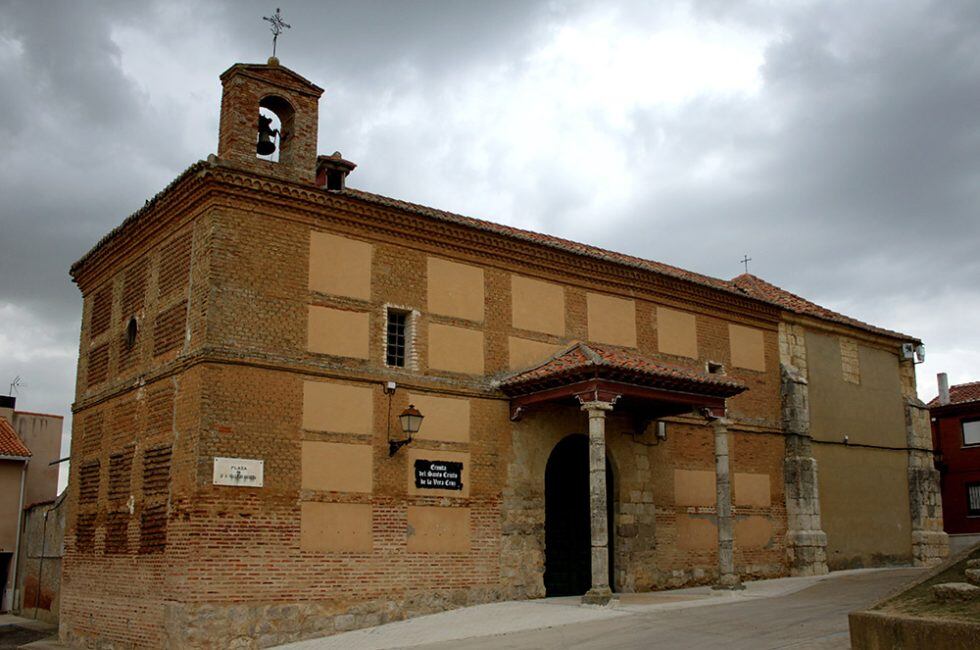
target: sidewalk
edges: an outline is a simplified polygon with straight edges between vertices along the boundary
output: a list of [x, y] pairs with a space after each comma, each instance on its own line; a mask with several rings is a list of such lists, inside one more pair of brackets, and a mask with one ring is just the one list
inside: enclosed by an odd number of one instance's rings
[[28, 648], [32, 650], [46, 650], [65, 647], [57, 643], [57, 625], [9, 614], [0, 614], [0, 648]]
[[380, 626], [279, 646], [282, 650], [383, 650], [547, 628], [659, 611], [668, 611], [786, 596], [827, 580], [833, 580], [844, 576], [870, 573], [889, 569], [860, 569], [836, 572], [822, 576], [783, 578], [745, 583], [745, 589], [740, 591], [714, 591], [708, 586], [638, 594], [620, 594], [617, 601], [607, 607], [581, 606], [579, 597], [564, 597], [525, 601], [511, 601], [474, 606], [387, 624]]

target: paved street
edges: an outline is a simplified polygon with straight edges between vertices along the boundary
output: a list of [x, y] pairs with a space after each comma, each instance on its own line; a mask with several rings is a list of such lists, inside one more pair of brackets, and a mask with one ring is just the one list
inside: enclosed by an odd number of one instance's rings
[[898, 569], [842, 572], [821, 578], [795, 578], [749, 583], [749, 588], [732, 596], [700, 588], [650, 594], [624, 595], [615, 608], [596, 609], [577, 606], [572, 598], [516, 603], [503, 603], [474, 607], [286, 646], [297, 650], [364, 649], [411, 647], [429, 650], [458, 648], [477, 649], [630, 649], [634, 648], [755, 650], [778, 648], [849, 648], [847, 613], [869, 604], [920, 574], [920, 569]]

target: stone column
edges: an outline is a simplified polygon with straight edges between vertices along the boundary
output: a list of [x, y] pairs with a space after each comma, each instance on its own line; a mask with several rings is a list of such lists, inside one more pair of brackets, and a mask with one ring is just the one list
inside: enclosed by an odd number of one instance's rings
[[612, 594], [608, 579], [609, 569], [606, 470], [605, 423], [606, 412], [614, 408], [610, 402], [592, 401], [582, 403], [581, 409], [588, 413], [589, 425], [589, 469], [590, 491], [591, 543], [591, 567], [592, 587], [582, 598], [583, 603], [597, 605], [606, 605], [612, 600]]
[[719, 578], [715, 588], [722, 589], [742, 589], [739, 577], [735, 570], [734, 557], [732, 504], [730, 475], [727, 420], [723, 418], [713, 419], [716, 471], [716, 504], [718, 539]]
[[827, 539], [822, 527], [818, 485], [817, 461], [812, 457], [812, 440], [809, 429], [808, 382], [793, 366], [781, 365], [781, 390], [782, 424], [785, 435], [784, 470], [784, 485], [787, 516], [787, 533], [786, 544], [790, 573], [795, 576], [820, 575], [828, 573], [826, 554]]
[[941, 487], [939, 473], [934, 466], [931, 427], [928, 408], [915, 397], [906, 397], [906, 422], [909, 457], [908, 477], [911, 515], [913, 565], [918, 566], [932, 566], [942, 561], [948, 555], [948, 536], [943, 530]]

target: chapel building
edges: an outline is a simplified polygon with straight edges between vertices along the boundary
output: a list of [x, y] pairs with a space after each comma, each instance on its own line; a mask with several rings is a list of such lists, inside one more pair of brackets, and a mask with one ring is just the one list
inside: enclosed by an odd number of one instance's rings
[[224, 73], [218, 154], [193, 165], [71, 267], [83, 299], [61, 608], [61, 637], [70, 644], [111, 643], [115, 647], [264, 647], [479, 602], [580, 594], [587, 603], [607, 603], [613, 594], [698, 584], [735, 588], [744, 580], [893, 563], [932, 564], [946, 549], [927, 412], [916, 397], [913, 351], [921, 341], [836, 314], [747, 274], [729, 282], [639, 258], [368, 193], [347, 186], [354, 163], [316, 152], [320, 88], [272, 59], [265, 65], [234, 64]]

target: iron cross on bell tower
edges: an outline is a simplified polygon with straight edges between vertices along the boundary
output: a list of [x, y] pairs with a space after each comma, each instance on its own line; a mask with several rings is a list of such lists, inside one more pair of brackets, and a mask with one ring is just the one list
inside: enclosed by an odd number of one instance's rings
[[292, 28], [290, 27], [292, 26], [284, 22], [280, 12], [280, 8], [277, 8], [273, 16], [263, 17], [264, 20], [270, 23], [270, 29], [274, 35], [273, 40], [273, 50], [272, 57], [275, 59], [276, 55], [277, 37], [286, 29]]

